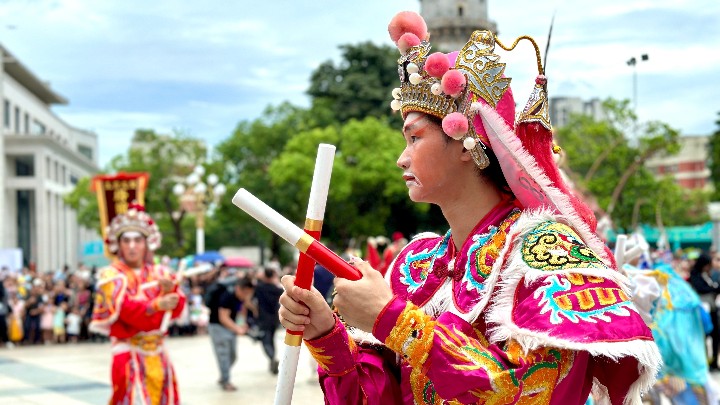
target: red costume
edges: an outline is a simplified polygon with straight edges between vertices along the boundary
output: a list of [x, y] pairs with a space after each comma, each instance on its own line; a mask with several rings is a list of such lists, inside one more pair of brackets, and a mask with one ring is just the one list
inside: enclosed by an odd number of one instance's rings
[[[113, 394], [109, 404], [179, 404], [175, 375], [163, 343], [165, 332], [160, 330], [164, 312], [158, 308], [158, 300], [163, 294], [159, 285], [152, 282], [169, 276], [168, 269], [151, 263], [151, 253], [160, 245], [160, 235], [157, 227], [145, 212], [134, 207], [125, 214], [116, 216], [109, 227], [107, 244], [110, 252], [118, 253], [118, 240], [124, 232], [133, 231], [141, 233], [146, 239], [148, 253], [146, 261], [141, 268], [133, 269], [120, 259], [116, 259], [111, 265], [100, 270], [95, 295], [95, 303], [90, 330], [111, 336], [113, 358], [112, 367]], [[172, 292], [179, 294], [179, 301], [172, 313], [173, 318], [179, 316], [185, 304], [185, 297], [176, 286]]]

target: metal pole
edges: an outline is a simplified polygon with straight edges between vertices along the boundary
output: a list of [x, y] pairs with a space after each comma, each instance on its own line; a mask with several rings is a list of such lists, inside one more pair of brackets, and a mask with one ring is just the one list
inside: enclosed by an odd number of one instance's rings
[[205, 212], [204, 206], [200, 206], [196, 214], [196, 254], [200, 254], [204, 253], [205, 249], [204, 232], [204, 216]]
[[633, 65], [633, 109], [636, 116], [637, 116], [637, 65], [635, 62]]

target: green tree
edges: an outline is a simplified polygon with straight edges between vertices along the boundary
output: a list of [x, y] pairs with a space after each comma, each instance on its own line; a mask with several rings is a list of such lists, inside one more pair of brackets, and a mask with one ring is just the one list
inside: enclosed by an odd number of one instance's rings
[[710, 177], [714, 190], [712, 198], [714, 202], [720, 200], [720, 112], [718, 112], [718, 116], [715, 122], [717, 128], [710, 138], [709, 147], [709, 167], [711, 172]]
[[399, 132], [377, 118], [367, 118], [361, 121], [352, 120], [339, 128], [331, 127], [301, 132], [289, 141], [281, 154], [270, 166], [271, 184], [275, 187], [288, 190], [287, 203], [292, 205], [287, 208], [293, 218], [304, 219], [317, 148], [320, 143], [329, 143], [337, 146], [323, 232], [324, 237], [342, 247], [350, 240], [372, 235], [387, 235], [398, 230], [407, 235], [415, 233], [420, 229], [443, 229], [442, 216], [430, 215], [430, 206], [426, 204], [413, 204], [407, 196], [407, 189], [401, 178], [401, 173], [395, 163], [404, 146], [404, 140]]
[[397, 60], [399, 56], [397, 49], [386, 45], [376, 45], [370, 42], [341, 45], [342, 61], [337, 65], [330, 60], [323, 63], [312, 73], [310, 86], [307, 93], [311, 96], [313, 116], [326, 117], [317, 121], [318, 126], [327, 126], [335, 122], [344, 123], [352, 119], [362, 120], [367, 117], [387, 118], [393, 127], [400, 128], [401, 120], [398, 114], [391, 115], [389, 104], [392, 99], [391, 90], [399, 84], [397, 72]]
[[[222, 168], [216, 171], [222, 173], [221, 180], [227, 185], [229, 193], [233, 193], [240, 188], [245, 188], [267, 204], [282, 214], [290, 217], [288, 211], [292, 206], [288, 201], [288, 190], [272, 187], [268, 171], [271, 164], [282, 151], [286, 143], [299, 132], [309, 129], [308, 111], [286, 102], [278, 106], [268, 106], [260, 118], [250, 121], [241, 121], [231, 136], [216, 147], [216, 154], [210, 167]], [[274, 254], [281, 254], [282, 241], [232, 204], [230, 196], [221, 200], [213, 217], [208, 222], [207, 242], [223, 245], [254, 245], [265, 246], [268, 240]]]
[[[179, 133], [171, 135], [159, 135], [152, 130], [137, 129], [133, 138], [133, 145], [125, 155], [118, 155], [108, 164], [109, 172], [149, 172], [150, 178], [145, 199], [146, 211], [152, 215], [163, 234], [163, 244], [158, 253], [176, 256], [184, 255], [187, 249], [187, 235], [192, 234], [193, 224], [183, 223], [184, 211], [179, 208], [177, 197], [172, 194], [172, 186], [182, 180], [192, 169], [197, 164], [205, 160], [206, 148], [203, 142]], [[66, 203], [79, 212], [78, 222], [87, 227], [98, 229], [100, 225], [96, 198], [89, 188], [90, 178], [83, 178], [65, 198]]]
[[96, 229], [100, 234], [100, 221], [98, 205], [96, 195], [90, 191], [91, 183], [91, 177], [85, 177], [80, 179], [73, 190], [64, 196], [64, 202], [77, 212], [77, 222], [83, 226], [90, 229]]
[[[648, 159], [659, 154], [673, 154], [679, 150], [678, 132], [664, 123], [655, 121], [637, 125], [635, 116], [629, 107], [629, 102], [609, 99], [602, 103], [606, 119], [596, 121], [587, 116], [574, 115], [566, 126], [558, 129], [556, 135], [567, 156], [566, 163], [574, 175], [573, 181], [596, 197], [600, 207], [608, 212], [618, 228], [629, 229], [636, 221], [650, 221], [655, 218], [655, 212], [659, 206], [665, 225], [684, 224], [704, 218], [695, 204], [701, 204], [702, 194], [689, 194], [671, 181], [657, 181], [644, 165]], [[631, 143], [626, 135], [634, 132], [638, 133], [637, 141]], [[693, 204], [690, 210], [698, 215], [687, 216], [688, 204]]]
[[146, 192], [145, 203], [146, 211], [152, 215], [163, 234], [163, 244], [158, 253], [174, 256], [184, 256], [188, 250], [187, 233], [192, 234], [192, 224], [184, 224], [185, 211], [180, 209], [178, 199], [172, 192], [173, 186], [184, 179], [196, 165], [206, 161], [207, 149], [203, 141], [176, 131], [173, 135], [161, 135], [152, 130], [137, 129], [133, 138], [133, 144], [126, 155], [119, 155], [110, 162], [110, 167], [113, 171], [136, 172], [144, 171], [150, 173], [150, 180]]

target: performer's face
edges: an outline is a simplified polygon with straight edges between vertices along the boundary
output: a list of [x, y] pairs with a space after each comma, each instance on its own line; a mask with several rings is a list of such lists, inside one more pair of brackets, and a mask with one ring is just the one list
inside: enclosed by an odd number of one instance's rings
[[119, 241], [120, 257], [127, 265], [133, 268], [142, 267], [146, 252], [146, 241], [145, 236], [136, 232], [127, 232], [122, 234]]
[[406, 146], [396, 163], [403, 171], [403, 177], [409, 190], [409, 196], [412, 201], [440, 204], [452, 196], [452, 192], [459, 188], [457, 172], [460, 166], [463, 149], [460, 142], [445, 139], [446, 135], [438, 124], [430, 119], [426, 114], [411, 112], [405, 120], [403, 130]]

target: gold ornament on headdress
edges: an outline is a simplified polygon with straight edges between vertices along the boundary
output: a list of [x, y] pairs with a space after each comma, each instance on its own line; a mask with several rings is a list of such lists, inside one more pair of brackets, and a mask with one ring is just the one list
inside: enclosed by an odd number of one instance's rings
[[530, 41], [534, 48], [536, 56], [536, 60], [538, 71], [538, 77], [532, 92], [525, 107], [518, 117], [518, 123], [525, 122], [538, 122], [549, 130], [553, 130], [549, 119], [549, 112], [547, 96], [546, 79], [544, 75], [544, 69], [542, 65], [542, 61], [539, 48], [534, 39], [528, 36], [519, 36], [510, 47], [507, 47], [496, 38], [496, 43], [503, 49], [507, 51], [512, 51], [518, 44], [523, 39]]
[[479, 96], [494, 108], [510, 85], [511, 79], [503, 76], [506, 64], [499, 62], [499, 55], [494, 54], [495, 36], [489, 31], [475, 31], [469, 40], [459, 53], [454, 67], [466, 74], [468, 82], [467, 87], [475, 94]]
[[444, 120], [451, 113], [460, 113], [468, 119], [467, 133], [457, 132], [448, 135], [463, 142], [464, 147], [470, 151], [477, 166], [482, 169], [489, 165], [489, 160], [484, 150], [486, 146], [476, 132], [473, 120], [479, 107], [473, 106], [482, 100], [495, 109], [505, 93], [510, 87], [511, 78], [503, 76], [506, 64], [500, 61], [500, 56], [495, 53], [495, 44], [507, 51], [512, 51], [522, 39], [527, 39], [534, 46], [539, 75], [525, 109], [518, 115], [518, 122], [537, 122], [550, 130], [549, 112], [545, 76], [539, 49], [536, 42], [530, 36], [522, 36], [516, 39], [510, 47], [505, 46], [491, 31], [478, 30], [473, 32], [470, 39], [459, 52], [451, 69], [461, 72], [466, 80], [465, 88], [458, 94], [445, 94], [441, 88], [442, 79], [431, 75], [424, 69], [431, 49], [430, 43], [425, 40], [410, 48], [398, 60], [398, 70], [401, 86], [393, 91], [392, 108], [401, 112], [404, 118], [411, 111], [422, 112]]

